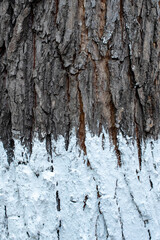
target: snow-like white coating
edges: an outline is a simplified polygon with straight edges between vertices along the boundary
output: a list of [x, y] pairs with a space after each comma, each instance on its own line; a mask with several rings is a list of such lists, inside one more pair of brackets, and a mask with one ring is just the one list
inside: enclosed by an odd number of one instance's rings
[[99, 137], [93, 136], [87, 131], [86, 140], [87, 155], [86, 157], [76, 144], [76, 137], [72, 134], [68, 151], [65, 150], [64, 138], [60, 137], [57, 142], [52, 139], [52, 157], [47, 154], [45, 142], [34, 141], [32, 157], [29, 157], [19, 140], [15, 140], [15, 159], [9, 167], [7, 160], [7, 156], [1, 142], [0, 145], [0, 240], [25, 240], [29, 239], [34, 240], [81, 240], [103, 240], [107, 239], [112, 240], [148, 240], [146, 239], [160, 240], [160, 141], [148, 140], [148, 143], [142, 145], [142, 168], [140, 172], [139, 167], [137, 144], [131, 140], [119, 136], [119, 148], [121, 152], [122, 164], [121, 168], [117, 166], [117, 158], [112, 145], [109, 140], [109, 136], [105, 133]]

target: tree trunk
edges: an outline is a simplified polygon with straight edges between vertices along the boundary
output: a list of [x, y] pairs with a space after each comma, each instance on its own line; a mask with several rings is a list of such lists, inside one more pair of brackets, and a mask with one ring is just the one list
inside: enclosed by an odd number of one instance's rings
[[[5, 179], [3, 188], [7, 188], [9, 199], [14, 198], [13, 206], [9, 206], [10, 200], [4, 200], [4, 206], [2, 216], [4, 220], [0, 239], [76, 239], [93, 239], [97, 240], [112, 239], [160, 239], [160, 232], [155, 226], [160, 219], [156, 214], [153, 206], [158, 206], [160, 193], [156, 190], [152, 191], [154, 200], [151, 213], [147, 202], [154, 185], [158, 186], [158, 179], [155, 172], [160, 170], [158, 162], [159, 143], [158, 141], [160, 121], [159, 115], [160, 97], [160, 76], [159, 72], [160, 60], [160, 26], [159, 22], [160, 2], [156, 0], [141, 0], [137, 1], [119, 0], [22, 0], [0, 0], [0, 137], [3, 144], [1, 148], [2, 175]], [[45, 212], [35, 212], [40, 210], [38, 204], [45, 210], [42, 199], [47, 193], [46, 207], [58, 206], [46, 215], [53, 224], [45, 226], [41, 223], [45, 220]], [[37, 196], [29, 196], [29, 203], [26, 207], [27, 191]], [[36, 219], [32, 222], [29, 214], [41, 218], [41, 222]], [[23, 225], [20, 238], [14, 234]], [[39, 181], [41, 191], [37, 194], [36, 181]], [[71, 229], [68, 222], [73, 218], [74, 223]], [[20, 204], [19, 210], [14, 210], [18, 200]], [[9, 186], [9, 175], [14, 182]], [[142, 207], [141, 198], [146, 201]], [[13, 194], [12, 186], [18, 193]], [[58, 214], [58, 221], [53, 215]], [[153, 176], [155, 184], [150, 180]], [[55, 202], [51, 201], [54, 194]], [[110, 180], [113, 186], [109, 188]], [[141, 188], [141, 194], [136, 192]], [[136, 218], [137, 224], [132, 223]], [[69, 180], [74, 182], [76, 187], [72, 184]], [[148, 180], [148, 187], [144, 186]], [[31, 186], [26, 185], [28, 180]], [[104, 167], [106, 175], [102, 172]], [[133, 214], [129, 213], [131, 207]], [[6, 167], [8, 172], [4, 173]], [[125, 194], [128, 200], [125, 201]], [[21, 181], [17, 180], [19, 176]], [[68, 196], [66, 192], [68, 187]]]

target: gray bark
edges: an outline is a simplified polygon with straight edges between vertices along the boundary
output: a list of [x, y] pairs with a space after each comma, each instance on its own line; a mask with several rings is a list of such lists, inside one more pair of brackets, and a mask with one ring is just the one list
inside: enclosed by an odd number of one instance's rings
[[139, 152], [139, 163], [141, 167], [141, 151], [140, 147], [142, 138], [152, 137], [157, 138], [159, 131], [159, 120], [160, 92], [159, 86], [160, 42], [159, 34], [160, 30], [159, 17], [160, 5], [158, 0], [141, 0], [137, 1], [119, 0], [112, 1], [108, 0], [52, 0], [48, 1], [18, 0], [0, 0], [0, 135], [8, 155], [8, 161], [11, 162], [14, 156], [14, 138], [18, 136], [28, 149], [32, 152], [32, 139], [37, 131], [41, 140], [46, 138], [47, 151], [51, 154], [51, 135], [56, 139], [60, 134], [66, 138], [66, 150], [68, 148], [71, 129], [76, 128], [77, 138], [81, 148], [86, 154], [85, 137], [85, 125], [94, 134], [100, 134], [103, 126], [108, 132], [115, 147], [119, 165], [121, 165], [121, 158], [118, 146], [117, 134], [121, 131], [125, 135], [133, 136], [137, 141]]

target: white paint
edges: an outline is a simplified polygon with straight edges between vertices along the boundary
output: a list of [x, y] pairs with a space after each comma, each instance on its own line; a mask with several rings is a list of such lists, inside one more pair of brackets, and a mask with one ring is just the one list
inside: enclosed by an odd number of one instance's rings
[[[18, 140], [15, 140], [15, 160], [9, 167], [7, 161], [7, 157], [1, 142], [0, 145], [0, 240], [21, 240], [34, 239], [47, 240], [58, 239], [58, 233], [60, 240], [103, 240], [107, 239], [112, 240], [118, 240], [122, 239], [129, 240], [145, 240], [149, 239], [149, 231], [152, 239], [156, 240], [160, 239], [160, 171], [160, 141], [154, 141], [150, 140], [145, 144], [142, 145], [142, 170], [139, 172], [139, 166], [137, 148], [137, 144], [130, 139], [125, 140], [122, 136], [119, 136], [119, 148], [121, 152], [122, 160], [122, 168], [117, 167], [117, 160], [114, 150], [107, 134], [105, 132], [104, 151], [102, 148], [102, 134], [100, 137], [94, 136], [87, 132], [86, 140], [87, 156], [84, 156], [76, 144], [76, 137], [72, 134], [68, 151], [66, 153], [64, 139], [60, 136], [57, 142], [52, 141], [52, 158], [47, 154], [45, 146], [45, 141], [42, 143], [35, 139], [33, 148], [33, 152], [30, 158], [27, 153]], [[60, 211], [57, 210], [56, 194], [60, 200]], [[97, 199], [97, 188], [98, 188], [100, 197]], [[87, 166], [87, 158], [91, 166]], [[26, 164], [18, 164], [20, 161]], [[152, 189], [150, 181], [152, 181], [153, 187]], [[52, 173], [51, 167], [55, 168]]]

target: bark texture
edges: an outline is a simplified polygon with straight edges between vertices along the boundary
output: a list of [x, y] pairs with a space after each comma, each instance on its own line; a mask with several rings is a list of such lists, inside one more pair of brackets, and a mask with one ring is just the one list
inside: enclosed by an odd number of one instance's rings
[[14, 157], [14, 138], [19, 137], [32, 153], [32, 140], [35, 132], [38, 132], [40, 140], [46, 138], [47, 151], [51, 154], [51, 140], [52, 134], [56, 140], [59, 135], [65, 136], [65, 145], [68, 150], [71, 129], [75, 128], [79, 144], [82, 150], [87, 153], [85, 142], [85, 129], [87, 125], [92, 134], [100, 134], [103, 127], [109, 134], [114, 145], [119, 165], [121, 165], [121, 159], [117, 134], [121, 131], [125, 135], [133, 136], [137, 140], [139, 163], [141, 168], [141, 139], [149, 137], [157, 138], [159, 132], [160, 80], [159, 73], [160, 57], [159, 53], [160, 47], [160, 40], [159, 36], [160, 28], [159, 20], [160, 2], [155, 0], [141, 0], [137, 1], [121, 0], [50, 0], [46, 1], [22, 0], [0, 0], [0, 135], [7, 153], [9, 163]]

